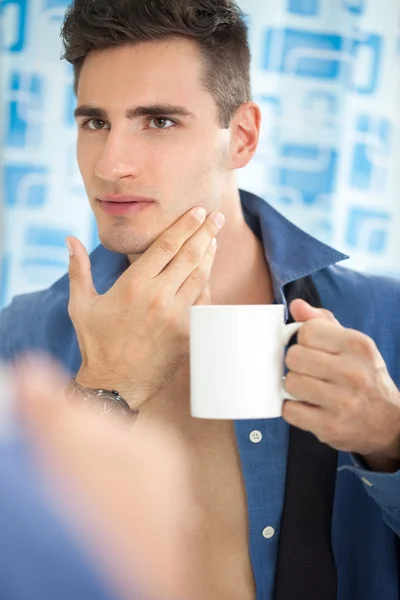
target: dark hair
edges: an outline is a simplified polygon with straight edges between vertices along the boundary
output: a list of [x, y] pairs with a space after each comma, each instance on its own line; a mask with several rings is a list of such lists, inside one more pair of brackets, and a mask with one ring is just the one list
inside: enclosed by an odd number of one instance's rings
[[64, 49], [63, 57], [73, 65], [75, 95], [77, 91], [80, 72], [86, 56], [92, 51], [149, 41], [159, 41], [180, 35], [193, 40], [197, 43], [205, 63], [203, 84], [213, 97], [218, 109], [221, 127], [228, 127], [232, 117], [239, 106], [251, 99], [250, 74], [250, 54], [247, 29], [243, 14], [234, 0], [74, 0], [67, 10], [61, 32]]

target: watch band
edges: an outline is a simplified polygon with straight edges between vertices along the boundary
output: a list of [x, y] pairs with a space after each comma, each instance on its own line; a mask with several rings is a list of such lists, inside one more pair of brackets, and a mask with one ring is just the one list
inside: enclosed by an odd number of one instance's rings
[[98, 403], [99, 408], [101, 401], [109, 403], [111, 402], [115, 407], [116, 411], [113, 410], [109, 409], [100, 413], [106, 417], [111, 412], [113, 413], [118, 412], [131, 420], [135, 420], [139, 414], [139, 410], [131, 408], [124, 398], [120, 395], [118, 391], [114, 389], [111, 390], [87, 388], [81, 385], [73, 378], [68, 383], [64, 390], [64, 394], [68, 400], [71, 400], [79, 398], [83, 403], [91, 405], [93, 407]]

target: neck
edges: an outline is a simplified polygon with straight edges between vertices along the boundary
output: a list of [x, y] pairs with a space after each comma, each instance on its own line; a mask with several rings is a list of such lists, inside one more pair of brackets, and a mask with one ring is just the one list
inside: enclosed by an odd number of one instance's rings
[[218, 245], [210, 280], [210, 287], [212, 304], [258, 304], [271, 303], [273, 299], [272, 282], [263, 247], [261, 242], [246, 223], [242, 211], [239, 192], [237, 188], [225, 198], [220, 208], [226, 219], [225, 226], [218, 235], [217, 241]]

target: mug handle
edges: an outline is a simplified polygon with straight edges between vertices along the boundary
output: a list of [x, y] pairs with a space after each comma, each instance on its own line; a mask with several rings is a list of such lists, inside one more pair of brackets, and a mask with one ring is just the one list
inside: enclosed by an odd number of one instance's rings
[[[304, 322], [295, 322], [297, 323], [285, 324], [283, 326], [283, 335], [282, 340], [284, 348], [288, 344], [292, 336], [299, 331], [304, 324]], [[285, 379], [283, 377], [282, 388], [281, 388], [283, 399], [287, 399], [296, 401], [300, 401], [299, 398], [293, 396], [286, 391], [283, 384]]]

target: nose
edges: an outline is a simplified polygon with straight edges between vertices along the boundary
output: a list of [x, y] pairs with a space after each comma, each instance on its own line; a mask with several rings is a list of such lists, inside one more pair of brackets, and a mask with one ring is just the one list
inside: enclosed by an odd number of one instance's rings
[[126, 178], [137, 178], [139, 173], [138, 167], [136, 159], [139, 155], [134, 143], [133, 137], [131, 134], [128, 140], [128, 135], [116, 129], [109, 132], [106, 142], [100, 157], [96, 164], [95, 171], [95, 175], [104, 181], [111, 182], [117, 182], [121, 179]]

